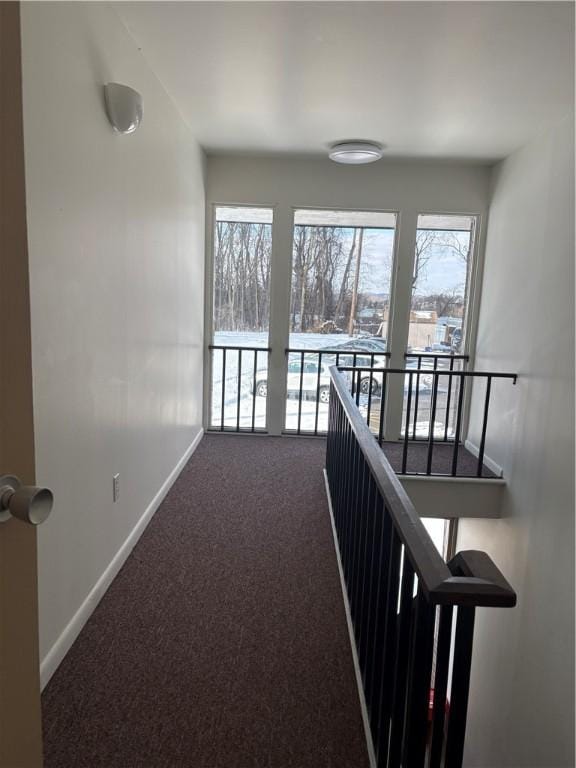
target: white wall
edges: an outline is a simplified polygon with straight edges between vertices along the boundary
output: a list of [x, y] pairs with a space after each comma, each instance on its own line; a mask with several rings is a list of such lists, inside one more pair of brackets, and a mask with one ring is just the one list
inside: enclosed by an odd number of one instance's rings
[[484, 166], [428, 161], [406, 161], [387, 159], [374, 164], [359, 166], [338, 165], [329, 160], [305, 157], [286, 158], [264, 157], [245, 157], [219, 155], [208, 157], [207, 202], [230, 203], [274, 204], [280, 206], [397, 210], [415, 210], [419, 212], [450, 212], [483, 213], [487, 208], [490, 170]]
[[518, 592], [518, 606], [512, 610], [485, 609], [478, 612], [468, 731], [466, 765], [487, 768], [573, 768], [574, 762], [574, 220], [574, 126], [571, 118], [537, 141], [517, 152], [495, 168], [485, 256], [484, 280], [477, 344], [477, 367], [486, 370], [509, 370], [519, 373], [518, 386], [502, 388], [491, 409], [487, 453], [503, 468], [508, 484], [501, 521], [462, 520], [457, 548], [486, 549]]
[[[29, 226], [37, 480], [53, 489], [56, 501], [51, 519], [39, 530], [39, 570], [41, 653], [46, 678], [86, 618], [90, 605], [80, 608], [201, 428], [204, 236], [204, 158], [191, 133], [111, 7], [103, 3], [22, 3], [24, 107], [27, 194]], [[104, 113], [102, 85], [109, 80], [126, 83], [143, 93], [144, 121], [134, 136], [115, 135]], [[112, 476], [120, 472], [120, 501], [112, 504]], [[76, 615], [76, 621], [62, 637], [63, 630]]]

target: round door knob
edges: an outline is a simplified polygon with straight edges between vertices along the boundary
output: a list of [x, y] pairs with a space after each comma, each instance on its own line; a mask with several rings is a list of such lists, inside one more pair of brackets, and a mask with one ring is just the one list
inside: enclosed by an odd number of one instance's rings
[[11, 476], [1, 476], [0, 481], [0, 522], [7, 520], [12, 516], [24, 522], [34, 525], [38, 525], [44, 522], [50, 514], [53, 504], [53, 494], [49, 489], [35, 486], [22, 486], [18, 478]]

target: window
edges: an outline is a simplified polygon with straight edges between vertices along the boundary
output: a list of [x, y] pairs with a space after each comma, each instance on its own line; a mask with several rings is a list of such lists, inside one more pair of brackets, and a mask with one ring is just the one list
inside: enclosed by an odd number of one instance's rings
[[[435, 370], [457, 371], [464, 369], [464, 362], [459, 356], [465, 352], [470, 277], [474, 239], [475, 217], [455, 215], [426, 215], [418, 216], [409, 326], [407, 368], [425, 372], [412, 377], [413, 388], [412, 393], [409, 433], [412, 438], [428, 438], [433, 402], [433, 376], [425, 371]], [[459, 377], [439, 376], [434, 421], [434, 436], [441, 439], [452, 439], [454, 433], [460, 384]], [[406, 377], [402, 429], [404, 433], [409, 381]]]
[[[289, 348], [319, 353], [323, 350], [340, 353], [338, 362], [352, 365], [354, 352], [365, 350], [369, 356], [354, 358], [358, 365], [384, 365], [387, 342], [396, 217], [395, 213], [339, 211], [299, 209], [295, 211], [293, 240]], [[337, 362], [334, 354], [316, 354], [314, 369], [305, 367], [302, 376], [302, 387], [292, 374], [291, 366], [301, 365], [299, 353], [290, 353], [288, 363], [289, 367], [285, 425], [288, 430], [308, 431], [325, 430], [327, 423], [329, 378], [327, 367]]]
[[213, 322], [214, 344], [267, 347], [269, 322], [272, 227], [273, 210], [268, 208], [217, 207], [215, 213], [213, 275]]
[[290, 344], [297, 342], [310, 343], [311, 339], [302, 338], [304, 334], [322, 337], [318, 341], [322, 347], [333, 341], [340, 343], [346, 340], [377, 336], [386, 344], [396, 216], [392, 213], [296, 210], [294, 224], [290, 324]]
[[[391, 310], [403, 318], [395, 327], [405, 329], [405, 313], [409, 312], [405, 366], [408, 370], [402, 387], [385, 387], [383, 371], [359, 373], [354, 384], [361, 413], [366, 411], [372, 430], [384, 430], [385, 439], [397, 439], [408, 427], [410, 439], [428, 438], [432, 414], [436, 439], [453, 440], [461, 393], [459, 378], [442, 374], [436, 389], [432, 370], [456, 373], [464, 367], [471, 269], [476, 216], [453, 214], [422, 214], [418, 215], [412, 284], [401, 281], [402, 294], [391, 299], [397, 216], [394, 212], [295, 209], [292, 241], [277, 242], [277, 257], [284, 266], [291, 255], [289, 286], [284, 283], [283, 270], [272, 276], [273, 208], [260, 206], [216, 206], [215, 211], [211, 280], [212, 335], [210, 341], [211, 355], [210, 428], [265, 431], [268, 415], [273, 416], [273, 429], [318, 434], [326, 431], [330, 390], [330, 366], [384, 369], [390, 349]], [[269, 380], [269, 336], [271, 295], [276, 306], [289, 314], [275, 319], [272, 357], [275, 366]], [[283, 403], [281, 377], [286, 377], [286, 397]], [[401, 427], [397, 420], [404, 400]]]
[[444, 215], [419, 215], [418, 222], [412, 288], [408, 350], [413, 352], [460, 353], [464, 348], [467, 311], [469, 277], [475, 218], [468, 216]]
[[212, 342], [210, 427], [225, 429], [264, 429], [266, 425], [266, 404], [268, 359], [267, 355], [269, 323], [272, 231], [273, 210], [269, 208], [216, 207], [213, 240], [213, 335]]

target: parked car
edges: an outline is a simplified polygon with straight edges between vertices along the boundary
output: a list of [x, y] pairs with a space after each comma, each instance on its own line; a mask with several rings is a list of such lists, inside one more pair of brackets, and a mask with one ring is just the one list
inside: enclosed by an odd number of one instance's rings
[[[332, 356], [327, 356], [322, 360], [319, 377], [318, 375], [318, 355], [311, 354], [304, 357], [304, 371], [302, 375], [302, 360], [300, 356], [291, 359], [288, 364], [287, 393], [299, 396], [302, 384], [302, 396], [318, 398], [319, 402], [325, 404], [329, 403], [330, 385], [330, 376], [329, 369], [336, 363]], [[255, 394], [260, 397], [267, 397], [268, 375], [267, 370], [257, 371]], [[419, 376], [419, 385], [418, 389], [421, 394], [432, 390], [433, 375], [422, 372]], [[367, 396], [370, 389], [370, 374], [366, 371], [360, 381], [360, 393]], [[380, 377], [377, 372], [372, 379], [372, 396], [380, 395], [381, 385]], [[358, 354], [356, 361], [357, 367], [370, 367], [371, 359]], [[405, 375], [404, 389], [407, 393], [409, 386], [409, 375]], [[416, 361], [410, 361], [406, 367], [416, 369]], [[349, 362], [340, 358], [340, 364], [346, 367]], [[352, 372], [347, 372], [348, 381], [352, 384]], [[416, 387], [416, 376], [413, 376], [413, 391]], [[352, 359], [348, 364], [352, 365]]]
[[[347, 365], [351, 366], [355, 363], [355, 367], [366, 368], [371, 368], [373, 365], [378, 368], [383, 367], [385, 360], [383, 356], [386, 351], [386, 339], [376, 336], [356, 338], [337, 345], [332, 348], [341, 353], [339, 361], [341, 365]], [[360, 392], [363, 394], [368, 394], [371, 386], [372, 390], [372, 395], [378, 395], [381, 388], [381, 382], [378, 376], [372, 378], [372, 386], [370, 375], [366, 371], [362, 376], [360, 382]], [[369, 353], [376, 355], [375, 363]], [[335, 364], [335, 357], [331, 364]], [[353, 357], [356, 354], [355, 362]], [[382, 356], [379, 360], [377, 356]]]
[[[302, 360], [300, 356], [298, 358], [289, 360], [288, 367], [287, 388], [288, 394], [299, 394], [302, 384], [302, 394], [317, 396], [320, 403], [327, 404], [329, 400], [330, 386], [330, 377], [329, 370], [331, 363], [323, 360], [320, 369], [320, 376], [318, 377], [319, 370], [317, 357], [304, 357], [304, 368], [302, 374]], [[267, 371], [258, 371], [255, 392], [257, 396], [267, 397]]]

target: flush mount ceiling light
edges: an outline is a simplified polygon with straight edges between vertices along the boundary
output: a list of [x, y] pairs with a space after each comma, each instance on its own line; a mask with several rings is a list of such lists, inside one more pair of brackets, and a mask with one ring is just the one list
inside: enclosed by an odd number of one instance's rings
[[383, 149], [381, 145], [375, 142], [367, 141], [347, 141], [334, 144], [329, 151], [329, 158], [336, 162], [344, 164], [364, 164], [373, 162], [380, 159], [383, 153]]
[[139, 127], [142, 117], [143, 112], [142, 97], [138, 92], [128, 86], [117, 83], [107, 83], [104, 87], [105, 102], [108, 118], [114, 129], [118, 132], [124, 134], [129, 134], [134, 132]]

